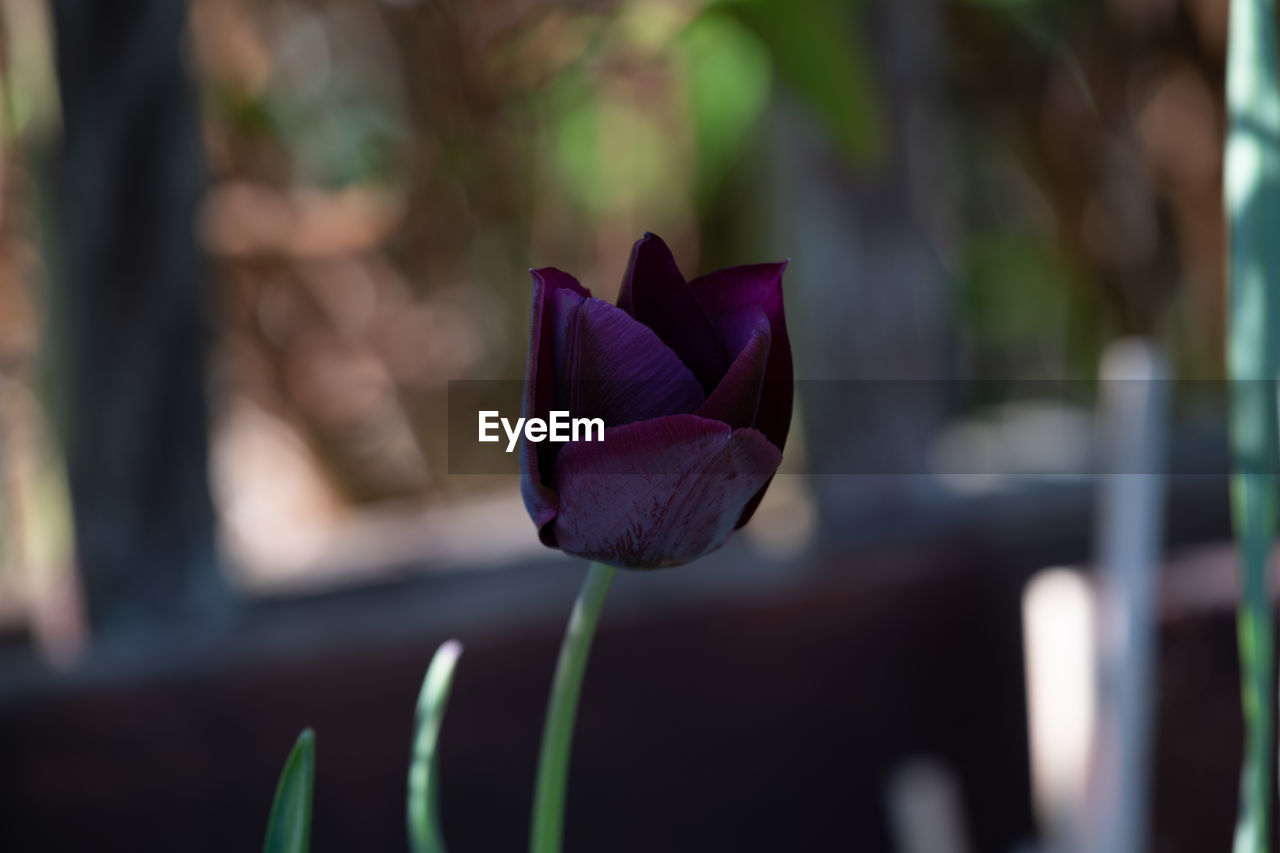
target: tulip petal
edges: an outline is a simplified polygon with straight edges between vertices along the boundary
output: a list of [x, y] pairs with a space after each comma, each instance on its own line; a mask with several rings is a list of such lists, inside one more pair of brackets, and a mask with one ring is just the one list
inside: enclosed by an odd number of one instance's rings
[[757, 323], [729, 370], [705, 403], [695, 411], [700, 416], [722, 421], [735, 428], [755, 426], [770, 348], [770, 329], [768, 321], [762, 311], [756, 308]]
[[[679, 358], [655, 333], [622, 310], [593, 297], [570, 276], [556, 269], [534, 271], [534, 320], [526, 379], [525, 418], [546, 418], [551, 410], [567, 411], [574, 417], [601, 418], [610, 427], [672, 414], [692, 412], [706, 401], [701, 385]], [[547, 485], [547, 474], [551, 471], [561, 445], [547, 441], [534, 445], [521, 441], [522, 491], [528, 508], [545, 539], [553, 533], [547, 526], [559, 504], [559, 497]]]
[[[793, 401], [793, 365], [783, 306], [782, 275], [788, 264], [784, 261], [727, 268], [694, 279], [689, 285], [730, 350], [736, 352], [753, 332], [756, 315], [752, 309], [757, 307], [765, 312], [770, 324], [770, 347], [755, 425], [779, 449], [785, 448], [791, 420]], [[736, 527], [741, 527], [749, 521], [767, 489], [767, 482], [746, 507]]]
[[785, 448], [792, 413], [793, 395], [793, 364], [783, 305], [782, 276], [788, 262], [731, 267], [699, 277], [690, 282], [690, 288], [715, 326], [725, 346], [738, 354], [754, 332], [758, 321], [754, 308], [762, 309], [768, 319], [770, 330], [770, 345], [759, 407], [755, 426], [779, 449]]
[[547, 267], [539, 269], [529, 269], [536, 285], [541, 284], [550, 292], [566, 290], [585, 298], [592, 297], [590, 290], [584, 286], [572, 275], [554, 267]]
[[689, 367], [708, 393], [716, 386], [729, 367], [734, 355], [724, 347], [722, 338], [682, 275], [668, 247], [658, 236], [647, 233], [633, 247], [618, 298], [618, 306], [654, 331]]
[[544, 413], [555, 407], [564, 407], [568, 392], [564, 379], [568, 374], [566, 359], [573, 350], [579, 307], [592, 296], [574, 277], [555, 268], [531, 270], [534, 282], [531, 316], [530, 344], [526, 370], [526, 395], [525, 418]]
[[[579, 284], [574, 277], [555, 268], [531, 270], [533, 281], [530, 340], [526, 368], [523, 410], [523, 417], [528, 418], [549, 412], [564, 389], [556, 383], [556, 352], [568, 335], [566, 319], [576, 313], [575, 307], [590, 297], [590, 292]], [[558, 495], [545, 484], [542, 474], [551, 472], [558, 445], [546, 443], [531, 447], [525, 442], [520, 443], [521, 489], [526, 507], [538, 528], [544, 544], [554, 546], [554, 541], [547, 541], [551, 531], [547, 523], [555, 516], [559, 503]]]
[[577, 354], [574, 372], [568, 376], [571, 382], [569, 410], [575, 417], [603, 418], [607, 428], [668, 415], [693, 412], [706, 400], [701, 385], [675, 353], [651, 330], [620, 309], [601, 300], [589, 298], [578, 311]]
[[765, 486], [781, 462], [781, 451], [759, 432], [749, 428], [735, 430], [721, 422], [686, 413], [607, 429], [603, 442], [573, 442], [565, 445], [556, 459], [552, 483], [560, 498], [551, 538], [566, 552], [626, 568], [654, 568], [685, 563], [721, 546], [734, 529], [746, 505]]

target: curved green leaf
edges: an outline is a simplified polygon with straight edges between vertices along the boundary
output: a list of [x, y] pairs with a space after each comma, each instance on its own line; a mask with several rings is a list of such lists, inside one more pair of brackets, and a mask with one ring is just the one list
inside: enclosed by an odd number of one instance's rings
[[408, 780], [407, 820], [410, 845], [414, 853], [446, 853], [438, 818], [438, 781], [435, 764], [436, 747], [457, 661], [462, 651], [462, 645], [454, 639], [440, 645], [427, 671], [421, 690], [416, 712], [415, 733]]
[[307, 853], [309, 845], [315, 766], [315, 733], [309, 728], [303, 730], [286, 762], [277, 787], [264, 845], [264, 853]]

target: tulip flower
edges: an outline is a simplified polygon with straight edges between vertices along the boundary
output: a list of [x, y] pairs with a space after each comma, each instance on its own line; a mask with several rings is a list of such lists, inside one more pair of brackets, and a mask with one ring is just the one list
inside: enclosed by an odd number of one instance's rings
[[543, 544], [593, 560], [575, 606], [562, 644], [548, 706], [536, 782], [531, 835], [531, 853], [560, 853], [569, 753], [579, 694], [591, 641], [615, 567], [646, 569], [685, 564], [719, 547], [752, 516], [781, 461], [792, 413], [793, 376], [780, 281], [786, 262], [733, 267], [686, 281], [664, 241], [648, 233], [634, 245], [616, 306], [594, 297], [574, 277], [555, 268], [533, 269], [534, 288], [523, 414], [526, 421], [551, 421], [553, 411], [604, 421], [603, 440], [534, 441], [526, 434], [521, 443], [522, 495]]
[[781, 460], [792, 413], [792, 363], [780, 285], [785, 262], [732, 267], [685, 282], [665, 242], [647, 233], [633, 248], [616, 307], [594, 297], [570, 275], [554, 268], [535, 269], [531, 329], [523, 415], [546, 420], [555, 409], [605, 421], [604, 441], [521, 443], [522, 493], [543, 544], [618, 567], [641, 569], [680, 565], [718, 548], [751, 517]]

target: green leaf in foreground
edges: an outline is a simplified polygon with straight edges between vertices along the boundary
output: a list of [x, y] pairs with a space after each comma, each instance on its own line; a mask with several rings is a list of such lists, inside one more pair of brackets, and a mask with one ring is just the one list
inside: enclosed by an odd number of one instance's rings
[[457, 661], [462, 651], [461, 643], [451, 639], [438, 649], [427, 671], [421, 690], [416, 712], [415, 733], [408, 779], [407, 822], [411, 849], [416, 853], [444, 853], [445, 847], [438, 819], [438, 781], [435, 763], [436, 748]]
[[307, 853], [309, 845], [315, 766], [315, 734], [309, 727], [301, 733], [282, 771], [271, 812], [263, 853]]
[[1229, 235], [1228, 280], [1230, 314], [1227, 357], [1232, 386], [1230, 431], [1233, 459], [1232, 496], [1234, 523], [1240, 544], [1242, 584], [1238, 626], [1245, 736], [1245, 759], [1241, 777], [1240, 810], [1234, 845], [1234, 853], [1264, 853], [1269, 849], [1274, 705], [1273, 688], [1274, 631], [1267, 567], [1276, 527], [1280, 450], [1278, 446], [1276, 381], [1280, 378], [1280, 188], [1280, 68], [1277, 63], [1275, 0], [1233, 0], [1230, 6], [1227, 87], [1228, 130], [1224, 166], [1224, 199]]

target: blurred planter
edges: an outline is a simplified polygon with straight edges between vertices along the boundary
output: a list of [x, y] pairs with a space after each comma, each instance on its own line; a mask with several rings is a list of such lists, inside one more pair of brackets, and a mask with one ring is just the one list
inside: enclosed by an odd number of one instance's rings
[[[567, 849], [616, 851], [888, 849], [883, 782], [900, 761], [921, 754], [938, 757], [958, 773], [970, 822], [982, 849], [1008, 849], [1030, 831], [1016, 578], [982, 570], [971, 550], [951, 548], [821, 556], [805, 566], [776, 567], [769, 582], [741, 548], [704, 568], [713, 575], [743, 574], [740, 595], [691, 572], [620, 576], [602, 626], [586, 685], [570, 791]], [[0, 705], [0, 811], [12, 849], [252, 850], [260, 839], [280, 758], [303, 724], [319, 732], [315, 850], [403, 849], [403, 799], [413, 703], [422, 670], [442, 635], [430, 626], [479, 602], [459, 587], [487, 587], [488, 609], [462, 634], [467, 644], [442, 740], [443, 814], [451, 851], [510, 851], [524, 845], [538, 734], [562, 618], [580, 567], [558, 560], [517, 571], [425, 580], [389, 595], [390, 589], [262, 609], [247, 647], [193, 653], [190, 664], [142, 678], [91, 679]], [[538, 588], [547, 607], [503, 619], [502, 604]]]
[[[893, 542], [821, 549], [789, 562], [766, 562], [738, 540], [688, 571], [620, 575], [606, 610], [585, 688], [570, 790], [567, 851], [892, 850], [885, 807], [885, 783], [904, 760], [936, 758], [956, 774], [975, 851], [1008, 851], [1032, 834], [1026, 743], [1019, 600], [1027, 573], [1087, 552], [1088, 500], [1076, 501], [1039, 495], [1040, 518], [975, 503], [948, 529], [902, 520]], [[466, 643], [442, 744], [443, 816], [451, 853], [519, 850], [525, 842], [538, 736], [560, 630], [583, 566], [553, 557], [501, 570], [442, 574], [304, 599], [258, 604], [234, 634], [149, 648], [131, 660], [96, 658], [81, 670], [53, 678], [7, 658], [0, 693], [0, 808], [7, 850], [254, 850], [260, 841], [280, 761], [304, 724], [319, 732], [315, 851], [405, 849], [403, 807], [412, 713], [422, 672], [439, 640], [458, 635]], [[1169, 569], [1159, 674], [1153, 849], [1225, 849], [1233, 822], [1240, 735], [1230, 552], [1178, 561]], [[1175, 540], [1226, 534], [1226, 503], [1215, 485], [1194, 503], [1175, 488], [1169, 529]]]

